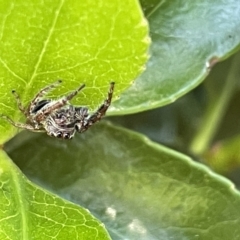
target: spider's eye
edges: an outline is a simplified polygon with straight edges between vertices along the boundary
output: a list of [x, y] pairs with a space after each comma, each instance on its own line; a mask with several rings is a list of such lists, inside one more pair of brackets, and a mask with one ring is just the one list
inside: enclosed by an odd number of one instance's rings
[[66, 139], [70, 139], [70, 134], [69, 133], [65, 133], [64, 135], [63, 133], [63, 138]]
[[58, 132], [56, 135], [56, 137], [61, 138], [62, 136], [62, 132]]

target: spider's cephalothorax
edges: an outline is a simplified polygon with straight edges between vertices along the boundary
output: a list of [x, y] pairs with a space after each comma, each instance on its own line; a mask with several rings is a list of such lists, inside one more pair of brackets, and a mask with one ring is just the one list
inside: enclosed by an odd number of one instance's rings
[[74, 91], [67, 95], [57, 100], [53, 100], [43, 99], [43, 98], [49, 91], [58, 86], [61, 82], [61, 79], [59, 81], [48, 86], [44, 88], [36, 95], [27, 108], [24, 108], [21, 102], [18, 94], [14, 91], [12, 91], [17, 101], [18, 107], [21, 112], [25, 115], [26, 119], [26, 124], [15, 122], [12, 119], [5, 115], [0, 115], [1, 118], [3, 118], [16, 127], [36, 132], [47, 132], [48, 135], [55, 137], [66, 139], [70, 139], [74, 136], [75, 132], [81, 133], [85, 131], [96, 122], [100, 120], [105, 114], [109, 106], [110, 106], [114, 88], [114, 82], [110, 82], [110, 88], [108, 94], [108, 96], [103, 103], [94, 113], [90, 114], [88, 112], [88, 108], [80, 106], [79, 107], [68, 104], [73, 97], [77, 95], [79, 91], [83, 89], [86, 86], [84, 84]]

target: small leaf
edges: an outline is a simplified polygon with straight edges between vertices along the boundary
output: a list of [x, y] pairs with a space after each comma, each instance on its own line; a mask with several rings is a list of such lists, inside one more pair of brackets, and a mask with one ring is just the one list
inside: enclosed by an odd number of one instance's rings
[[172, 239], [176, 240], [199, 239], [210, 240], [214, 239], [229, 240], [238, 240], [240, 233], [239, 225], [240, 209], [240, 195], [229, 181], [215, 174], [200, 164], [194, 162], [186, 156], [159, 145], [136, 133], [104, 123], [99, 123], [84, 134], [78, 135], [70, 142], [51, 138], [43, 134], [35, 134], [24, 132], [8, 143], [5, 148], [9, 154], [29, 178], [43, 185], [62, 196], [87, 208], [105, 224], [113, 239], [121, 239], [142, 240], [148, 239], [157, 240]]
[[197, 86], [205, 78], [213, 64], [227, 57], [239, 49], [240, 43], [240, 9], [238, 0], [216, 0], [212, 1], [204, 0], [187, 1], [182, 0], [178, 1], [158, 1], [154, 0], [148, 1], [142, 0], [150, 26], [150, 31], [152, 42], [150, 51], [151, 57], [147, 65], [146, 71], [142, 74], [128, 90], [121, 94], [120, 99], [113, 104], [112, 109], [112, 115], [140, 112], [144, 110], [151, 109], [171, 103]]
[[[74, 99], [73, 103], [90, 107], [91, 109], [101, 104], [105, 97], [111, 81], [116, 81], [115, 97], [130, 85], [133, 79], [143, 71], [143, 66], [147, 58], [147, 49], [149, 44], [147, 24], [142, 14], [138, 1], [126, 0], [110, 1], [112, 0], [90, 1], [61, 0], [53, 1], [5, 1], [1, 3], [0, 10], [0, 74], [1, 78], [0, 87], [0, 113], [8, 115], [17, 121], [22, 117], [16, 106], [16, 102], [11, 93], [12, 89], [16, 90], [25, 104], [29, 103], [35, 94], [42, 88], [58, 79], [64, 80], [63, 84], [56, 92], [54, 96], [75, 90], [80, 84], [85, 83], [86, 87], [81, 94]], [[1, 119], [0, 133], [1, 131], [0, 142], [7, 139], [17, 131], [7, 123]]]
[[230, 173], [228, 172], [232, 171], [240, 166], [240, 148], [239, 150], [240, 142], [240, 136], [238, 135], [233, 138], [224, 141], [220, 141], [215, 143], [210, 150], [205, 153], [204, 156], [205, 157], [207, 162], [214, 170], [223, 174]]
[[87, 239], [91, 240], [93, 239], [106, 240], [110, 238], [104, 227], [100, 222], [90, 215], [88, 211], [62, 199], [30, 183], [19, 171], [3, 151], [0, 151], [0, 177], [1, 187], [0, 196], [1, 202], [0, 217], [1, 221], [0, 236], [0, 240], [29, 239], [43, 239], [47, 240], [56, 239]]

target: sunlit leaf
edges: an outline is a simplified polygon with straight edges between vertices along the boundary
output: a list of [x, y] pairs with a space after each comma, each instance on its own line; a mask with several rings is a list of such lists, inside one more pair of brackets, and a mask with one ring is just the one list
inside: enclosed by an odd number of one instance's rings
[[[41, 88], [59, 79], [65, 81], [56, 92], [54, 96], [75, 90], [83, 82], [87, 86], [81, 94], [73, 100], [73, 104], [86, 105], [92, 108], [97, 106], [105, 99], [110, 81], [116, 81], [115, 97], [130, 85], [133, 79], [142, 72], [147, 58], [147, 49], [149, 44], [147, 24], [142, 14], [138, 1], [127, 0], [109, 1], [111, 0], [91, 1], [58, 0], [54, 1], [2, 1], [0, 7], [0, 113], [7, 114], [17, 121], [22, 117], [17, 109], [15, 100], [11, 94], [12, 88], [17, 91], [26, 105]], [[0, 133], [1, 142], [7, 139], [17, 131], [7, 123], [1, 120]]]

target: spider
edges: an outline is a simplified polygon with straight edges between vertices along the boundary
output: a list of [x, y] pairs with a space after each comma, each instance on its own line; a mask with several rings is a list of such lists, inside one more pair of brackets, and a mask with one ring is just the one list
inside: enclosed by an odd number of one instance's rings
[[14, 126], [18, 128], [25, 129], [35, 132], [46, 132], [50, 136], [65, 139], [72, 139], [76, 132], [81, 133], [85, 131], [95, 123], [99, 121], [105, 114], [107, 110], [110, 105], [114, 89], [114, 82], [111, 82], [108, 94], [108, 96], [102, 104], [96, 111], [91, 114], [88, 113], [88, 108], [81, 106], [73, 106], [68, 102], [79, 93], [85, 86], [83, 83], [79, 88], [65, 96], [57, 100], [44, 99], [44, 96], [49, 92], [58, 86], [61, 82], [63, 81], [59, 80], [52, 84], [47, 86], [39, 91], [30, 103], [25, 109], [22, 104], [19, 95], [13, 90], [12, 92], [16, 99], [19, 110], [25, 115], [26, 119], [26, 123], [14, 122], [10, 117], [1, 114], [0, 117], [4, 119]]

